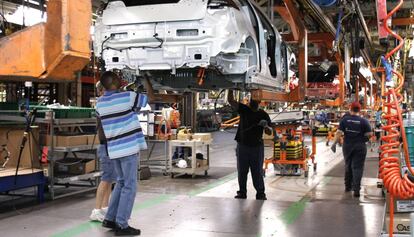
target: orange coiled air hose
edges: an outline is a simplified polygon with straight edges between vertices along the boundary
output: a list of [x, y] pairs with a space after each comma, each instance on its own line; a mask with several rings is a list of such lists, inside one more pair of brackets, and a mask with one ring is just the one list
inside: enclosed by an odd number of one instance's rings
[[[402, 111], [400, 107], [403, 98], [400, 92], [404, 83], [404, 77], [398, 72], [394, 70], [391, 72], [398, 77], [398, 84], [395, 88], [387, 87], [383, 99], [383, 108], [386, 108], [386, 113], [383, 117], [388, 122], [382, 128], [386, 134], [380, 138], [384, 143], [380, 147], [381, 151], [380, 158], [380, 176], [383, 180], [384, 187], [388, 190], [390, 198], [389, 204], [390, 208], [389, 236], [393, 237], [394, 201], [394, 197], [405, 199], [414, 197], [414, 183], [409, 179], [407, 174], [401, 174], [400, 157], [400, 153], [401, 145], [400, 138], [402, 138], [402, 147], [404, 152], [405, 162], [408, 169], [411, 174], [414, 174], [409, 158], [409, 155], [406, 136], [402, 118]], [[401, 37], [390, 29], [387, 23], [388, 19], [402, 6], [404, 0], [400, 0], [398, 5], [393, 10], [387, 14], [383, 25], [390, 34], [399, 41], [399, 45], [386, 54], [385, 59], [387, 60], [394, 54], [403, 47], [404, 41]]]

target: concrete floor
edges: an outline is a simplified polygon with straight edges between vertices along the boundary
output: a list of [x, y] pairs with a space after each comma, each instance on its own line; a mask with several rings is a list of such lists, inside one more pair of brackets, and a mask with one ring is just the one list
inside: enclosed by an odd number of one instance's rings
[[[267, 236], [296, 237], [346, 237], [379, 236], [381, 229], [384, 202], [379, 191], [376, 187], [376, 173], [378, 162], [373, 152], [367, 159], [361, 199], [357, 199], [343, 192], [343, 166], [340, 152], [333, 154], [322, 140], [318, 145], [318, 173], [311, 172], [309, 178], [275, 176], [272, 170], [268, 170], [266, 176], [266, 191], [269, 201], [256, 201], [253, 186], [249, 180], [248, 200], [235, 200], [233, 197], [238, 188], [236, 176], [235, 142], [233, 141], [234, 133], [226, 132], [219, 132], [214, 134], [211, 157], [211, 167], [208, 177], [200, 176], [193, 179], [186, 176], [173, 179], [156, 173], [150, 180], [141, 181], [130, 224], [142, 230], [142, 236], [195, 236], [199, 237], [208, 236], [226, 237], [235, 236], [248, 236], [263, 237]], [[71, 237], [112, 236], [113, 233], [100, 227], [100, 224], [88, 221], [89, 214], [94, 205], [94, 194], [90, 193], [49, 202], [16, 211], [0, 203], [0, 237], [40, 236]], [[267, 154], [272, 151], [268, 147]]]

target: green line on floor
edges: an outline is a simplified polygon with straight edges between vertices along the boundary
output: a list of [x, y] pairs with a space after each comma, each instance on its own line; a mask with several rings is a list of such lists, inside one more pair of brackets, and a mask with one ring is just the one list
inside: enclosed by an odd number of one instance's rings
[[236, 178], [237, 176], [237, 172], [236, 172], [229, 175], [223, 177], [212, 183], [198, 189], [193, 190], [188, 193], [189, 196], [195, 196], [202, 193], [212, 189], [221, 185]]
[[99, 222], [86, 222], [75, 227], [53, 235], [50, 236], [53, 237], [69, 237], [76, 236], [89, 230], [96, 227], [101, 226], [101, 223]]
[[160, 195], [155, 198], [148, 200], [138, 204], [134, 205], [133, 210], [134, 211], [143, 209], [150, 208], [162, 203], [170, 200], [177, 195]]
[[[78, 225], [74, 227], [50, 236], [53, 237], [74, 237], [86, 232], [94, 228], [97, 228], [101, 226], [101, 223], [97, 222], [87, 222]], [[135, 205], [134, 204], [133, 211], [145, 209], [150, 208], [169, 201], [178, 195], [163, 194]], [[195, 189], [187, 193], [188, 196], [195, 196], [218, 186], [232, 180], [237, 177], [237, 173], [233, 173], [223, 177], [212, 183], [205, 186], [201, 188]]]
[[286, 226], [294, 223], [302, 214], [307, 204], [310, 200], [310, 198], [308, 197], [304, 197], [299, 201], [293, 204], [278, 217], [281, 219], [281, 220]]
[[[286, 227], [289, 225], [294, 223], [304, 212], [305, 208], [307, 204], [311, 199], [309, 196], [304, 196], [302, 199], [294, 203], [287, 208], [279, 217], [279, 218]], [[315, 187], [319, 186], [318, 185], [323, 187], [324, 186], [329, 183], [332, 179], [332, 177], [326, 176], [324, 176], [322, 180]], [[279, 231], [275, 231], [271, 236], [276, 236], [275, 234]], [[257, 237], [263, 237], [263, 235], [259, 233]]]
[[[297, 202], [294, 203], [285, 210], [279, 217], [281, 220], [286, 226], [294, 223], [303, 213], [307, 204], [311, 199], [309, 196], [304, 196], [302, 199]], [[325, 176], [319, 183], [316, 187], [318, 186], [322, 187], [329, 183], [332, 179], [332, 177], [329, 177]]]

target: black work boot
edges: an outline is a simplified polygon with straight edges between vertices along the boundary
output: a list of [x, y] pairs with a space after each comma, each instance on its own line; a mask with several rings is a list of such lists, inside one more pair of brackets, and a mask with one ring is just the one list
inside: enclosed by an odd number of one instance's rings
[[259, 193], [261, 194], [256, 194], [256, 200], [267, 200], [266, 194], [264, 193]]
[[246, 193], [245, 193], [238, 191], [236, 196], [233, 198], [238, 199], [247, 199], [247, 197]]
[[354, 192], [353, 196], [357, 198], [361, 197], [360, 196], [360, 191], [358, 190], [359, 191], [354, 191]]
[[110, 221], [105, 219], [102, 223], [102, 226], [106, 228], [113, 229], [117, 228], [116, 227], [116, 223], [114, 221]]
[[132, 227], [128, 226], [127, 228], [120, 228], [118, 225], [117, 228], [115, 230], [115, 236], [137, 236], [141, 234], [141, 231]]

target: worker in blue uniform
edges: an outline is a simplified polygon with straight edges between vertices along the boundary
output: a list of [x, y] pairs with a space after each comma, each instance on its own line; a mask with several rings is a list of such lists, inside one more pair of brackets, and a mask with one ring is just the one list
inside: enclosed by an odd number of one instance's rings
[[367, 147], [366, 142], [368, 142], [369, 138], [372, 134], [372, 130], [368, 120], [360, 116], [361, 106], [359, 102], [355, 102], [351, 104], [350, 110], [350, 114], [343, 117], [340, 123], [339, 128], [335, 136], [334, 143], [331, 148], [333, 152], [336, 152], [336, 146], [341, 136], [344, 135], [343, 154], [345, 162], [345, 192], [354, 191], [354, 197], [360, 197], [361, 181], [363, 175], [364, 165], [367, 153]]

